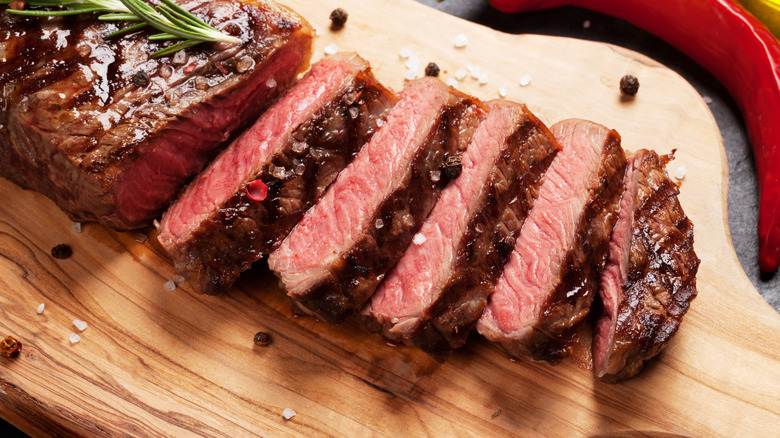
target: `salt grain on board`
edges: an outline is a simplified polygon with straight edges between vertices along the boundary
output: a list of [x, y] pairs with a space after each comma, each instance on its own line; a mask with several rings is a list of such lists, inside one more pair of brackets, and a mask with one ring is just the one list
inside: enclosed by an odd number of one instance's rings
[[498, 88], [498, 93], [501, 98], [502, 98], [506, 97], [507, 93], [506, 87], [502, 87], [504, 86]]
[[479, 84], [482, 85], [486, 85], [488, 82], [488, 77], [487, 73], [482, 73], [479, 77]]
[[532, 76], [529, 74], [527, 74], [520, 78], [520, 85], [524, 87], [530, 84], [532, 79]]
[[296, 412], [293, 410], [289, 408], [285, 408], [283, 412], [283, 416], [287, 421], [296, 415]]
[[81, 233], [82, 231], [82, 224], [79, 222], [74, 222], [72, 225], [72, 231], [77, 234]]
[[44, 312], [45, 308], [45, 304], [43, 303], [42, 303], [38, 305], [37, 310], [36, 310], [38, 315], [42, 314]]
[[410, 47], [405, 47], [399, 50], [399, 57], [406, 59], [413, 55], [414, 53], [412, 48]]
[[176, 284], [174, 281], [170, 280], [164, 284], [164, 286], [165, 290], [170, 292], [176, 289]]
[[312, 23], [312, 27], [314, 31], [315, 36], [319, 36], [320, 34], [320, 29], [317, 25], [313, 24]]
[[456, 79], [454, 78], [449, 78], [444, 82], [448, 85], [452, 87], [456, 87], [458, 84]]
[[338, 52], [339, 48], [336, 44], [332, 43], [330, 44], [324, 48], [324, 53], [328, 55], [332, 55]]
[[454, 47], [459, 48], [463, 48], [467, 46], [469, 41], [468, 42], [468, 38], [465, 34], [461, 33], [462, 34], [458, 34], [453, 40], [453, 43]]
[[687, 170], [685, 166], [681, 166], [676, 169], [675, 174], [675, 178], [679, 180], [680, 180], [684, 179], [686, 174]]
[[78, 319], [74, 319], [73, 321], [73, 325], [81, 332], [82, 332], [87, 329], [88, 326], [86, 322]]
[[173, 281], [176, 283], [182, 283], [186, 280], [185, 279], [184, 277], [180, 275], [177, 275], [173, 277]]
[[457, 80], [461, 80], [465, 78], [468, 73], [466, 69], [462, 68], [459, 69], [455, 71], [455, 77]]
[[70, 343], [73, 344], [78, 343], [81, 339], [81, 337], [77, 334], [72, 332], [69, 338]]

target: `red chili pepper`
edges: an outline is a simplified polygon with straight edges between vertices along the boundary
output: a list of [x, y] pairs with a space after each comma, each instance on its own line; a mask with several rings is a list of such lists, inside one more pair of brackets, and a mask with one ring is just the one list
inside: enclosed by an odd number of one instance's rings
[[258, 179], [253, 181], [246, 186], [246, 191], [249, 198], [255, 201], [262, 201], [266, 199], [268, 190], [267, 185]]
[[760, 196], [758, 234], [759, 238], [759, 264], [762, 271], [774, 272], [780, 263], [780, 45], [769, 29], [732, 0], [490, 0], [491, 6], [505, 12], [531, 11], [563, 6], [574, 6], [589, 9], [623, 19], [658, 36], [679, 49], [707, 69], [728, 89], [739, 105], [744, 117], [755, 160]]

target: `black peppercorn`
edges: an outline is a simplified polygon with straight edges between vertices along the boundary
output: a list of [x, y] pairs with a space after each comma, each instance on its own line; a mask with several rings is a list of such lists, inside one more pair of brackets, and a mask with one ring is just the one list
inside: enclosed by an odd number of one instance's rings
[[348, 16], [347, 12], [341, 8], [337, 8], [332, 11], [330, 15], [331, 25], [331, 30], [339, 30], [343, 28], [347, 20]]
[[51, 254], [53, 258], [60, 259], [65, 259], [70, 258], [73, 252], [72, 249], [69, 245], [65, 244], [58, 244], [51, 249]]
[[142, 87], [146, 86], [149, 82], [149, 78], [148, 74], [144, 71], [140, 70], [133, 75], [133, 83], [138, 87]]
[[450, 155], [446, 160], [443, 166], [442, 173], [449, 179], [453, 179], [457, 178], [460, 174], [462, 170], [462, 158], [458, 155]]
[[438, 77], [440, 72], [440, 69], [436, 63], [432, 62], [431, 62], [426, 66], [425, 71], [425, 75], [427, 76], [434, 77]]
[[254, 344], [260, 346], [268, 346], [271, 342], [271, 335], [265, 332], [258, 332], [254, 337]]
[[0, 354], [7, 358], [13, 358], [19, 355], [22, 349], [22, 343], [11, 336], [7, 336], [6, 338], [0, 341]]
[[620, 83], [620, 90], [623, 95], [629, 96], [633, 96], [637, 94], [639, 86], [639, 81], [635, 76], [631, 75], [626, 75], [621, 78]]

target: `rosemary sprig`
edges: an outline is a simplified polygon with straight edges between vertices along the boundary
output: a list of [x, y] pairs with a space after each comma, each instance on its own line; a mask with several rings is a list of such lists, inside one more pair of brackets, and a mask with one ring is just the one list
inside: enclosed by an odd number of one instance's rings
[[[174, 52], [206, 42], [224, 42], [234, 44], [243, 44], [242, 40], [219, 31], [171, 0], [160, 0], [161, 4], [154, 7], [142, 0], [31, 0], [25, 2], [28, 6], [43, 7], [65, 7], [58, 10], [23, 10], [7, 9], [7, 12], [18, 15], [35, 17], [72, 15], [93, 12], [105, 12], [98, 18], [103, 21], [119, 21], [138, 22], [108, 34], [105, 38], [111, 38], [138, 30], [148, 25], [161, 32], [149, 36], [150, 41], [159, 41], [179, 39], [185, 40], [150, 54], [152, 58], [170, 55]], [[13, 0], [0, 0], [0, 4], [8, 4]]]

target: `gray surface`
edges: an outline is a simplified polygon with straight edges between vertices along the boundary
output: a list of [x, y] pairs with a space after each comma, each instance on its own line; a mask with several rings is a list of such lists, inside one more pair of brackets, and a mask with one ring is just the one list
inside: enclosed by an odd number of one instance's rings
[[[563, 36], [610, 43], [642, 53], [674, 70], [690, 82], [699, 93], [712, 99], [710, 107], [720, 129], [728, 157], [730, 181], [729, 186], [728, 216], [732, 239], [737, 255], [747, 275], [762, 295], [776, 310], [780, 311], [780, 275], [762, 275], [758, 267], [758, 248], [757, 225], [758, 197], [753, 160], [741, 115], [735, 103], [723, 86], [708, 73], [680, 52], [656, 37], [623, 21], [593, 12], [575, 8], [566, 8], [530, 13], [505, 14], [492, 10], [484, 0], [417, 0], [422, 3], [463, 18], [509, 33], [526, 33]], [[587, 19], [591, 23], [587, 29], [582, 26]]]

